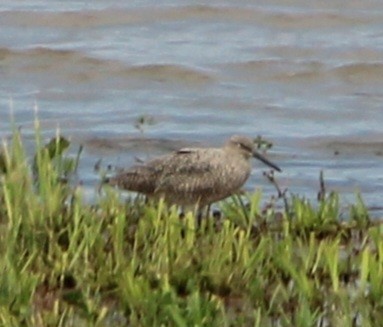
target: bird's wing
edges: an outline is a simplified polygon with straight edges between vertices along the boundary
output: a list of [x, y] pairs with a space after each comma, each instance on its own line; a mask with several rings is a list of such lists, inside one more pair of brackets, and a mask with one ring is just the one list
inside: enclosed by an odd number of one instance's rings
[[[113, 177], [108, 179], [108, 184], [127, 190], [139, 192], [147, 194], [152, 194], [158, 189], [158, 185], [161, 184], [161, 177], [169, 175], [169, 173], [175, 170], [179, 161], [179, 157], [194, 152], [194, 150], [188, 149], [183, 149], [168, 155], [160, 156], [144, 164], [132, 166], [132, 167], [119, 173]], [[167, 184], [166, 179], [165, 182]]]
[[219, 154], [217, 153], [215, 157], [213, 151], [206, 152], [200, 149], [185, 148], [176, 152], [167, 158], [162, 164], [163, 168], [157, 182], [156, 192], [166, 192], [193, 193], [213, 192], [220, 180], [219, 169], [217, 171], [217, 164], [219, 161]]
[[117, 186], [120, 188], [127, 190], [140, 192], [146, 194], [150, 194], [154, 193], [156, 186], [156, 172], [152, 167], [144, 165], [138, 165], [134, 166], [127, 170], [119, 173], [115, 176], [109, 179], [109, 184], [113, 186]]

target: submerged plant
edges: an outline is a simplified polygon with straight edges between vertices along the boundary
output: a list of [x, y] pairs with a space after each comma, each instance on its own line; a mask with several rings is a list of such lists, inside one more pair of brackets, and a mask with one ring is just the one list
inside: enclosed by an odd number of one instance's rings
[[145, 131], [145, 128], [149, 126], [154, 125], [156, 122], [154, 117], [149, 115], [140, 115], [136, 120], [134, 124], [134, 126], [142, 135]]

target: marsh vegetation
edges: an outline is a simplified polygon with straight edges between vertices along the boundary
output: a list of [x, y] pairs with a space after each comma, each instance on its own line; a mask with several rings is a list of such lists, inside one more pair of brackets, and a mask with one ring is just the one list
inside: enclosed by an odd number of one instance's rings
[[220, 214], [202, 220], [199, 226], [191, 212], [181, 218], [177, 209], [162, 202], [148, 204], [140, 197], [122, 200], [118, 191], [105, 187], [92, 204], [83, 200], [81, 186], [70, 183], [71, 174], [75, 173], [79, 158], [67, 156], [66, 150], [70, 145], [66, 139], [58, 135], [45, 145], [40, 138], [37, 125], [36, 140], [36, 155], [30, 159], [26, 154], [20, 133], [15, 129], [11, 143], [2, 148], [0, 161], [0, 326], [377, 326], [376, 322], [383, 321], [383, 243], [381, 221], [371, 219], [360, 197], [356, 196], [355, 203], [346, 214], [341, 207], [338, 194], [327, 191], [322, 184], [317, 203], [280, 190], [274, 176], [266, 175], [276, 186], [276, 198], [263, 199], [260, 192], [234, 197], [222, 203]]

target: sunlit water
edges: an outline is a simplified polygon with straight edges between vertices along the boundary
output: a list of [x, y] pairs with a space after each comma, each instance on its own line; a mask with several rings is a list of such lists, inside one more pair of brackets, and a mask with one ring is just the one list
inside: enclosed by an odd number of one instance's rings
[[[314, 199], [318, 190], [319, 171], [323, 170], [328, 190], [340, 190], [345, 206], [353, 202], [355, 190], [360, 190], [367, 204], [379, 215], [381, 211], [383, 148], [383, 1], [284, 1], [208, 1], [169, 1], [158, 3], [154, 1], [127, 2], [115, 1], [42, 1], [2, 1], [0, 5], [0, 136], [5, 137], [10, 133], [10, 112], [28, 140], [33, 134], [34, 107], [37, 107], [43, 133], [47, 139], [55, 134], [57, 127], [72, 140], [74, 151], [82, 143], [85, 147], [79, 174], [89, 195], [95, 190], [99, 177], [92, 169], [96, 161], [102, 158], [105, 165], [127, 166], [133, 163], [136, 156], [146, 159], [185, 145], [221, 145], [231, 134], [261, 135], [275, 144], [268, 154], [269, 158], [281, 166], [284, 172], [276, 176], [281, 187]], [[267, 197], [276, 192], [261, 174], [262, 165], [254, 162], [255, 169], [251, 179], [246, 185], [249, 191], [261, 185]], [[143, 133], [134, 127], [136, 119], [144, 115], [153, 118], [155, 124], [146, 126]]]

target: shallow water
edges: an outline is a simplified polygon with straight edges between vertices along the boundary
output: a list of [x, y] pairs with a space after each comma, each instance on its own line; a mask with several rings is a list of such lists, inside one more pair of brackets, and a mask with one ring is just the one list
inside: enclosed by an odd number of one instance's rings
[[[280, 184], [293, 192], [314, 198], [318, 189], [319, 170], [323, 169], [327, 188], [341, 191], [346, 205], [353, 202], [355, 190], [360, 190], [368, 206], [381, 213], [383, 126], [383, 2], [379, 1], [318, 1], [237, 1], [167, 1], [160, 4], [152, 1], [128, 2], [97, 0], [92, 2], [31, 0], [27, 1], [3, 1], [0, 5], [0, 136], [9, 136], [11, 111], [28, 139], [33, 135], [34, 107], [38, 107], [38, 115], [46, 138], [53, 136], [57, 127], [77, 145], [84, 144], [85, 148], [80, 174], [89, 193], [93, 192], [99, 178], [93, 171], [93, 164], [102, 157], [104, 165], [126, 166], [134, 162], [136, 156], [146, 158], [186, 145], [219, 145], [231, 134], [261, 135], [275, 143], [268, 157], [283, 168], [283, 173], [276, 176]], [[247, 186], [250, 191], [260, 184], [267, 195], [275, 192], [256, 168]], [[151, 116], [155, 124], [146, 127], [143, 134], [133, 125], [141, 115]]]

